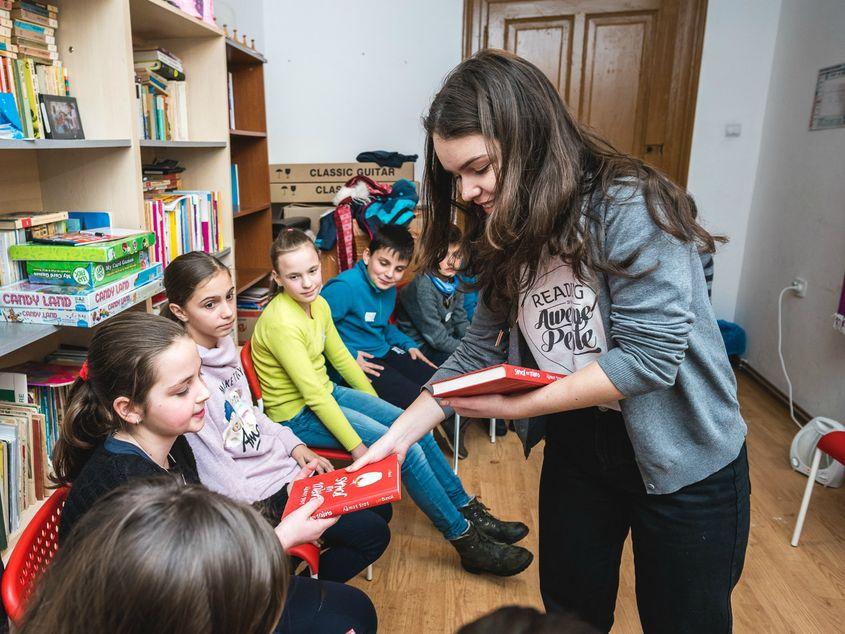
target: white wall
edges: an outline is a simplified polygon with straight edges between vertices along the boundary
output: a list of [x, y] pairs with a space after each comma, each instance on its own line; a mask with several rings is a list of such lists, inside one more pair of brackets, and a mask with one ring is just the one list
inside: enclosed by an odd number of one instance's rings
[[354, 162], [359, 151], [384, 149], [423, 156], [424, 140], [420, 120], [445, 75], [461, 60], [462, 0], [431, 0], [397, 3], [390, 0], [309, 0], [263, 0], [267, 64], [266, 73], [269, 150], [270, 162]]
[[222, 29], [224, 24], [227, 25], [227, 30], [230, 36], [234, 35], [233, 30], [237, 29], [237, 40], [242, 42], [241, 35], [248, 35], [247, 44], [251, 44], [250, 40], [254, 38], [256, 51], [264, 52], [265, 40], [263, 14], [263, 0], [215, 0], [214, 5], [216, 22]]
[[845, 421], [845, 337], [833, 330], [831, 317], [837, 306], [845, 260], [845, 128], [809, 132], [808, 126], [818, 71], [822, 67], [845, 63], [845, 4], [840, 0], [783, 0], [767, 108], [764, 122], [760, 158], [749, 219], [743, 269], [736, 310], [737, 321], [747, 328], [749, 336], [748, 360], [758, 371], [785, 391], [776, 350], [777, 337], [776, 304], [778, 292], [798, 274], [809, 281], [806, 299], [784, 298], [784, 347], [787, 364], [795, 389], [795, 400], [811, 413]]
[[[727, 236], [731, 241], [719, 249], [715, 261], [713, 304], [718, 317], [734, 321], [748, 222], [762, 136], [763, 120], [772, 66], [781, 0], [709, 0], [688, 179], [688, 188], [695, 197], [705, 226], [712, 232]], [[742, 125], [741, 137], [725, 138], [725, 126], [728, 122]]]

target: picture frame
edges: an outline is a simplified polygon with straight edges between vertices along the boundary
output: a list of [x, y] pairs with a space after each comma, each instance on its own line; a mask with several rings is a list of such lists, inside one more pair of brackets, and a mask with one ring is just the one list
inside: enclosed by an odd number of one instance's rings
[[85, 138], [80, 115], [76, 99], [72, 97], [49, 95], [40, 95], [41, 112], [44, 123], [45, 138], [68, 140]]

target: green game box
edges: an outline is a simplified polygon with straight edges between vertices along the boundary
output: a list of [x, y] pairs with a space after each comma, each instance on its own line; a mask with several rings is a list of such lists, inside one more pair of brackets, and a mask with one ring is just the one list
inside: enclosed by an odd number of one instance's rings
[[25, 262], [30, 283], [43, 284], [58, 284], [93, 289], [139, 271], [150, 266], [148, 251], [143, 251], [109, 262], [38, 261], [34, 260]]
[[84, 263], [97, 262], [103, 263], [115, 261], [146, 250], [155, 243], [155, 236], [153, 232], [140, 231], [114, 240], [69, 246], [30, 242], [18, 245], [14, 245], [9, 248], [9, 257], [14, 260], [28, 260], [62, 262], [80, 262]]

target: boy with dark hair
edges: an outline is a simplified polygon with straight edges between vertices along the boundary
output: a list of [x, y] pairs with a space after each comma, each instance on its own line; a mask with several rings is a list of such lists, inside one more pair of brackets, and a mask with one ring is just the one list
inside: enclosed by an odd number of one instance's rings
[[396, 304], [396, 287], [406, 272], [414, 253], [414, 239], [406, 228], [395, 225], [384, 225], [379, 229], [355, 266], [328, 281], [321, 292], [330, 306], [333, 320], [343, 342], [368, 376], [380, 397], [398, 407], [405, 409], [419, 396], [421, 386], [427, 382], [436, 368], [419, 349], [415, 341], [388, 322]]

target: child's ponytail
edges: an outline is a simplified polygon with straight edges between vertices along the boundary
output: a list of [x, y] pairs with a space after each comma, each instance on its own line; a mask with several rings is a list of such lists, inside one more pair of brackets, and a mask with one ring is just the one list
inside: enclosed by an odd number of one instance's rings
[[170, 308], [174, 304], [183, 308], [188, 302], [198, 286], [220, 271], [229, 272], [228, 268], [217, 258], [209, 253], [198, 251], [192, 251], [176, 257], [166, 268], [164, 275], [164, 286], [168, 301], [160, 310], [160, 315], [176, 322], [182, 323]]
[[71, 388], [60, 431], [52, 457], [56, 484], [68, 485], [78, 476], [94, 449], [111, 434], [123, 428], [125, 423], [113, 409], [113, 401], [123, 395], [134, 404], [142, 406], [157, 379], [155, 362], [157, 357], [186, 333], [178, 325], [161, 317], [140, 312], [127, 312], [105, 322], [93, 337], [86, 362], [80, 375]]

